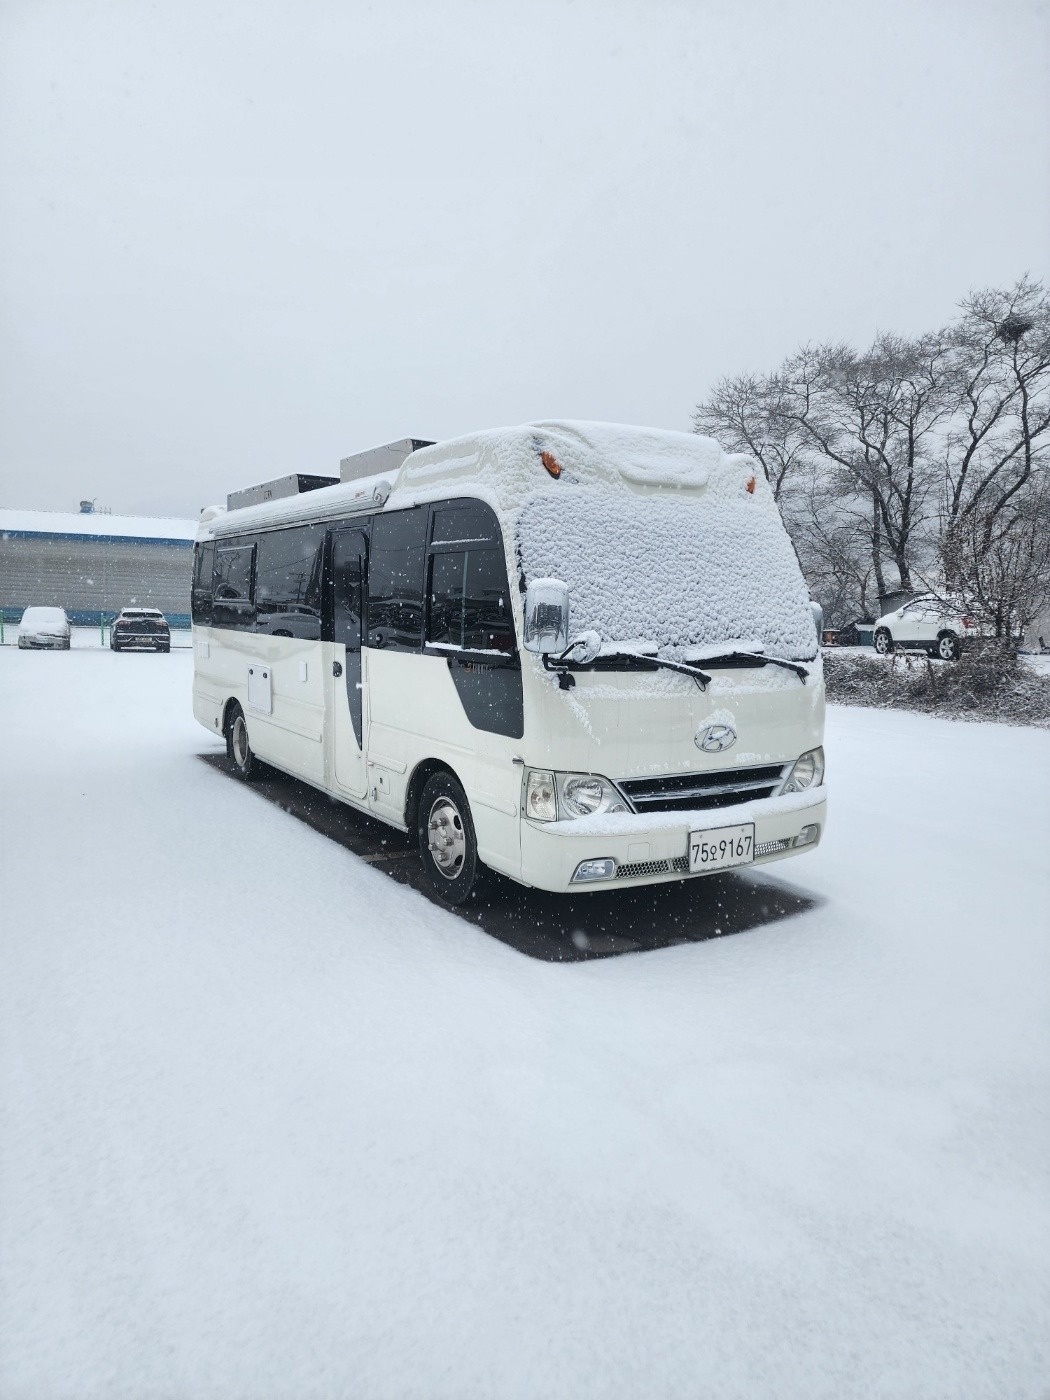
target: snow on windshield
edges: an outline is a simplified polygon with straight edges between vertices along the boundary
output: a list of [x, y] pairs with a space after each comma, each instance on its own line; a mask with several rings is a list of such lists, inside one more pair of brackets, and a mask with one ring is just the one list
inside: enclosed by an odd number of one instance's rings
[[816, 635], [805, 584], [794, 553], [775, 507], [762, 509], [753, 498], [658, 496], [601, 486], [579, 486], [563, 493], [543, 492], [525, 503], [518, 518], [516, 536], [519, 562], [526, 580], [548, 576], [562, 578], [570, 587], [571, 633], [593, 628], [605, 642], [646, 639], [673, 653], [697, 646], [753, 637], [771, 654], [809, 660], [816, 654]]

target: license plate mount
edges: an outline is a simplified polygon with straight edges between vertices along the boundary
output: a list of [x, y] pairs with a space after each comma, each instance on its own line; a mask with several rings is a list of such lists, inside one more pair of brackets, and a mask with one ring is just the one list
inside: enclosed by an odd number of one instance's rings
[[752, 863], [754, 859], [754, 823], [690, 832], [688, 844], [689, 873], [705, 873], [710, 871], [727, 869]]

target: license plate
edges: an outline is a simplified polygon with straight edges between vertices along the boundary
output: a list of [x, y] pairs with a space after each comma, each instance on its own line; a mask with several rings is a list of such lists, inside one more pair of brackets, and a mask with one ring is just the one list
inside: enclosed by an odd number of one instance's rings
[[754, 856], [754, 824], [747, 824], [689, 833], [689, 869], [692, 874], [752, 863]]

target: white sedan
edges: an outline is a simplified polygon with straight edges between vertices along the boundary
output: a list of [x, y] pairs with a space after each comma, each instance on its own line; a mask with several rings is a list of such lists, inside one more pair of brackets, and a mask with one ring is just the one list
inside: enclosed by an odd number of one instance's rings
[[980, 635], [981, 630], [976, 620], [931, 594], [925, 594], [912, 600], [900, 608], [881, 616], [874, 625], [873, 644], [878, 654], [889, 655], [895, 648], [921, 650], [944, 660], [958, 660], [962, 646]]
[[18, 648], [23, 649], [70, 649], [71, 631], [69, 620], [63, 608], [55, 607], [31, 606], [24, 610], [18, 630]]

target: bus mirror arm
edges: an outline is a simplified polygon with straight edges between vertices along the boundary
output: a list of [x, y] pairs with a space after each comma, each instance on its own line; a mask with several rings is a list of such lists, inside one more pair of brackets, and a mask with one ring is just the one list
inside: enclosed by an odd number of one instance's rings
[[552, 659], [550, 654], [542, 653], [542, 661], [544, 670], [557, 676], [558, 680], [558, 685], [561, 690], [568, 690], [574, 687], [576, 683], [574, 675], [569, 671], [562, 658]]

